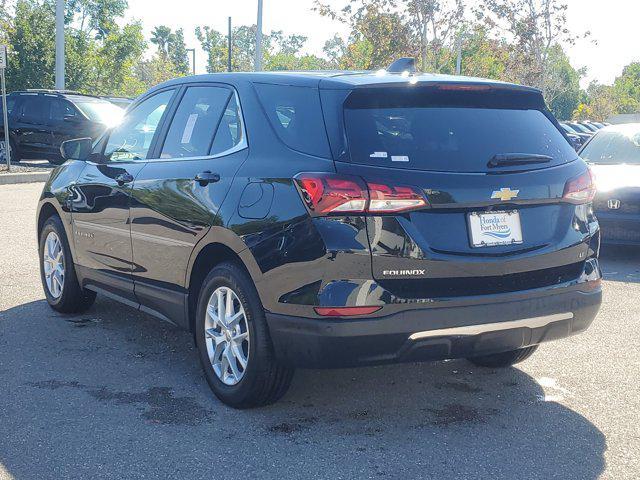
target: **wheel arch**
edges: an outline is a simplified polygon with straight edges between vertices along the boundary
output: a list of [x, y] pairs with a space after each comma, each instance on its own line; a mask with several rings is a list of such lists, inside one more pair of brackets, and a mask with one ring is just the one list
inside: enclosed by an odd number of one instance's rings
[[59, 212], [57, 208], [50, 202], [45, 202], [40, 205], [37, 217], [37, 232], [38, 236], [39, 236], [47, 220], [53, 216], [57, 216], [62, 219], [62, 217]]
[[199, 291], [206, 276], [217, 265], [226, 261], [234, 262], [246, 271], [255, 284], [261, 275], [259, 267], [253, 256], [242, 240], [232, 232], [221, 227], [213, 227], [220, 235], [207, 235], [193, 254], [187, 271], [185, 284], [187, 292], [186, 313], [190, 332], [194, 332], [195, 316]]

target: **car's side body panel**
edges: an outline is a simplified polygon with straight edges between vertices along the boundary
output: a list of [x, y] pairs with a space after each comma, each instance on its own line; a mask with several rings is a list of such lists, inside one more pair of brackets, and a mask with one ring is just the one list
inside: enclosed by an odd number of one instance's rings
[[144, 165], [136, 162], [101, 164], [85, 162], [85, 167], [72, 188], [73, 199], [71, 205], [76, 255], [74, 260], [81, 270], [82, 286], [116, 290], [112, 292], [130, 302], [136, 302], [133, 290], [132, 271], [137, 269], [133, 257], [131, 242], [130, 219], [130, 206], [131, 184], [119, 184], [117, 180], [118, 175], [128, 174], [135, 178]]

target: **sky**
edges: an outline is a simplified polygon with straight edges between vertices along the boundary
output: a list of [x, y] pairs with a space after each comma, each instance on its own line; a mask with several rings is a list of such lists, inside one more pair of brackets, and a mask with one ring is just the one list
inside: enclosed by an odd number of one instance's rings
[[[610, 85], [621, 72], [624, 66], [633, 61], [640, 61], [640, 48], [635, 38], [640, 24], [640, 0], [565, 0], [568, 5], [568, 28], [575, 33], [591, 32], [590, 40], [581, 40], [575, 45], [566, 47], [573, 67], [587, 67], [587, 74], [581, 83], [585, 87], [593, 80]], [[208, 25], [222, 32], [227, 32], [227, 18], [231, 15], [234, 25], [251, 24], [256, 22], [257, 0], [181, 0], [175, 3], [164, 0], [129, 0], [127, 19], [138, 19], [142, 21], [148, 38], [154, 26], [163, 24], [171, 27], [184, 29], [188, 48], [197, 48], [196, 69], [199, 74], [205, 71], [205, 57], [193, 32], [197, 25]], [[313, 0], [264, 0], [263, 31], [281, 30], [285, 32], [305, 35], [309, 39], [305, 47], [305, 52], [321, 55], [324, 42], [336, 33], [346, 38], [349, 30], [339, 22], [327, 19], [312, 11]], [[337, 7], [345, 5], [348, 0], [322, 0]]]

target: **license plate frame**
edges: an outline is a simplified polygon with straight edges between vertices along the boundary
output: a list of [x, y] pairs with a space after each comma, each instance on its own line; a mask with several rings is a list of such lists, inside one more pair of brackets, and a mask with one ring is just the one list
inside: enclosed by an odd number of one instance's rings
[[501, 210], [499, 211], [488, 211], [472, 212], [467, 215], [468, 232], [470, 244], [472, 248], [479, 248], [501, 246], [518, 245], [524, 243], [520, 215], [519, 210]]

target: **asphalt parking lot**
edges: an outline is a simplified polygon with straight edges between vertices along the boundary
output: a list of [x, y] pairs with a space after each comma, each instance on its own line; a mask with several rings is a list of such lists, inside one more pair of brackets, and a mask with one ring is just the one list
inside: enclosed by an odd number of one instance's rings
[[277, 405], [250, 411], [236, 411], [222, 405], [211, 394], [202, 375], [190, 335], [100, 296], [92, 310], [80, 316], [60, 316], [47, 307], [39, 282], [35, 230], [35, 206], [43, 184], [0, 186], [0, 479], [65, 478], [437, 478], [551, 479], [640, 478], [640, 249], [606, 249], [603, 256], [605, 304], [593, 327], [585, 334], [542, 346], [536, 355], [516, 368], [501, 370], [478, 369], [464, 360], [334, 371], [298, 371], [288, 394]]

